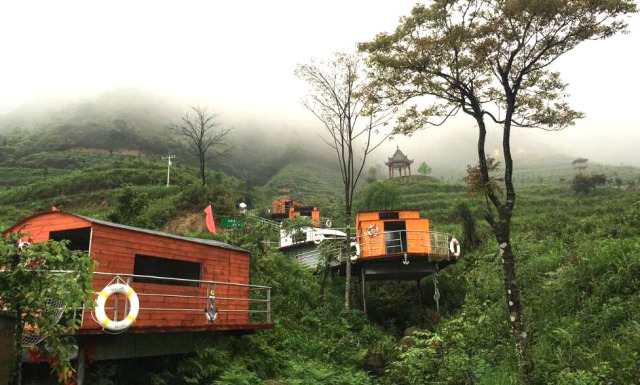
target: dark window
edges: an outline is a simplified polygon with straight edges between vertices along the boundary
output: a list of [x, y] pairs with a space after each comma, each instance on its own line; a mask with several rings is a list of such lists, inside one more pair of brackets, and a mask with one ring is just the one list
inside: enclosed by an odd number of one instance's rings
[[406, 226], [405, 221], [398, 221], [396, 222], [384, 222], [385, 239], [386, 247], [386, 254], [400, 253], [407, 252], [407, 243]]
[[[183, 279], [200, 280], [201, 276], [201, 263], [180, 260], [140, 255], [136, 255], [134, 265], [134, 275], [144, 275], [160, 277], [179, 278]], [[200, 283], [158, 279], [152, 278], [134, 277], [134, 282], [184, 286], [191, 286], [198, 287]]]
[[399, 219], [399, 213], [397, 212], [380, 212], [379, 214], [379, 218], [380, 220], [389, 219]]
[[312, 207], [305, 206], [307, 207], [298, 207], [294, 208], [295, 213], [296, 212], [299, 212], [301, 216], [311, 217], [314, 210], [314, 207], [310, 206]]
[[84, 228], [80, 228], [57, 231], [53, 231], [49, 232], [49, 239], [56, 241], [68, 240], [69, 242], [67, 246], [69, 250], [89, 251], [91, 235], [91, 227]]

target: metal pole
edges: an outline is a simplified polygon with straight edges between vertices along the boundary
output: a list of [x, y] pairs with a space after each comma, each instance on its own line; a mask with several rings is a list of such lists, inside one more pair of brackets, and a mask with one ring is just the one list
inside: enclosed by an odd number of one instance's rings
[[172, 165], [171, 160], [171, 159], [175, 159], [177, 157], [174, 155], [172, 156], [169, 151], [169, 153], [168, 156], [163, 156], [162, 159], [167, 159], [168, 163], [167, 168], [167, 187], [171, 186], [170, 185], [170, 166]]
[[[129, 312], [129, 304], [128, 297], [125, 297], [125, 301], [124, 314], [128, 314]], [[130, 286], [131, 277], [128, 277], [126, 281], [127, 286]]]
[[115, 296], [114, 319], [112, 320], [115, 322], [119, 321], [118, 320], [118, 312], [119, 302], [118, 298], [119, 296], [117, 293]]
[[78, 355], [77, 366], [76, 385], [85, 385], [85, 373], [86, 363], [85, 350], [83, 344], [78, 344]]
[[365, 284], [365, 276], [364, 267], [361, 267], [361, 276], [362, 288], [361, 286], [362, 295], [363, 311], [366, 315], [367, 312], [366, 305]]
[[270, 323], [271, 321], [271, 288], [268, 288], [267, 291], [267, 322]]

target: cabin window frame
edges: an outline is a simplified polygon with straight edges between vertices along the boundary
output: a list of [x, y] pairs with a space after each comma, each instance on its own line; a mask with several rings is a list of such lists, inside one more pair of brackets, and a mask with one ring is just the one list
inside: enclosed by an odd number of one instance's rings
[[[138, 283], [151, 284], [155, 284], [167, 286], [190, 287], [201, 288], [201, 282], [191, 282], [167, 280], [161, 278], [170, 278], [187, 279], [201, 281], [202, 279], [202, 267], [203, 263], [200, 261], [194, 261], [182, 259], [162, 257], [155, 255], [141, 254], [137, 253], [134, 255], [133, 278], [133, 282]], [[178, 267], [175, 265], [183, 263], [183, 268], [188, 269], [189, 267], [185, 264], [197, 265], [197, 278], [186, 276], [171, 276], [159, 273], [160, 272], [175, 272]], [[141, 265], [138, 264], [139, 258], [156, 259], [158, 264], [164, 263], [164, 266], [154, 266], [153, 268], [156, 272], [144, 272], [136, 271], [136, 267]], [[158, 277], [158, 278], [135, 277], [138, 275], [144, 275]], [[195, 266], [191, 266], [195, 270]]]
[[[80, 251], [90, 253], [92, 240], [93, 230], [93, 226], [85, 226], [83, 227], [77, 227], [58, 230], [49, 230], [48, 235], [48, 240], [59, 241], [67, 240], [70, 242], [67, 246], [69, 250], [76, 251]], [[81, 231], [86, 231], [88, 228], [88, 238], [86, 241], [86, 248], [84, 248], [84, 243], [85, 239], [82, 239], [83, 243], [82, 248], [74, 247], [76, 245], [72, 239], [66, 238], [62, 235], [60, 236], [57, 234], [61, 234], [74, 232], [78, 233]], [[82, 233], [81, 237], [86, 237], [86, 235]]]

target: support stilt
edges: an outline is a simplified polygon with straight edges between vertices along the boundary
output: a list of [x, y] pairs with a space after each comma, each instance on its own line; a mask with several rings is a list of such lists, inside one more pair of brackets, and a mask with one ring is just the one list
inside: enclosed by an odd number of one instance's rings
[[76, 381], [76, 385], [84, 385], [85, 373], [86, 361], [85, 354], [85, 350], [82, 345], [83, 344], [79, 344], [78, 347], [78, 359], [77, 366]]
[[361, 277], [362, 287], [361, 285], [362, 297], [363, 311], [366, 315], [367, 311], [366, 306], [365, 284], [365, 276], [364, 267], [360, 269], [361, 271]]

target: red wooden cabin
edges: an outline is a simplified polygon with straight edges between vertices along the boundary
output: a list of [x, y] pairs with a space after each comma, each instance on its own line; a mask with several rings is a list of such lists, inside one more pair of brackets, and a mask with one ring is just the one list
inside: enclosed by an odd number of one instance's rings
[[[4, 231], [4, 235], [10, 232], [24, 233], [30, 242], [39, 242], [49, 240], [70, 240], [69, 249], [86, 250], [98, 264], [93, 281], [94, 290], [100, 291], [117, 277], [132, 287], [138, 296], [140, 304], [139, 316], [126, 333], [183, 332], [229, 330], [248, 331], [272, 327], [270, 316], [270, 288], [249, 285], [249, 253], [243, 249], [217, 241], [184, 237], [150, 230], [126, 226], [58, 211], [35, 214], [26, 218]], [[127, 300], [114, 295], [107, 300], [106, 313], [111, 320], [123, 319], [127, 313]], [[102, 334], [102, 327], [93, 319], [90, 311], [84, 311], [83, 323], [78, 335]], [[216, 319], [212, 322], [207, 319], [205, 311], [211, 304], [212, 295], [215, 296], [215, 307], [218, 311]]]

